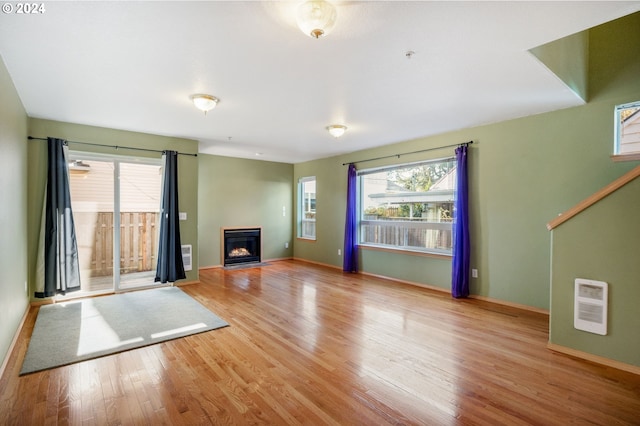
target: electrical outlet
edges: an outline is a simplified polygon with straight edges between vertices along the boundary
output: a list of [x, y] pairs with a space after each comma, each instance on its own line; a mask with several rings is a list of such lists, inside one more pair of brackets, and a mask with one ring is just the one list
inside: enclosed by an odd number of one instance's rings
[[187, 213], [185, 212], [179, 212], [179, 220], [183, 221], [187, 220]]
[[471, 270], [472, 274], [472, 278], [478, 278], [478, 271], [477, 269], [473, 269]]
[[338, 256], [341, 256], [341, 249], [338, 249]]
[[287, 242], [285, 242], [285, 249], [288, 249], [289, 247], [289, 243]]

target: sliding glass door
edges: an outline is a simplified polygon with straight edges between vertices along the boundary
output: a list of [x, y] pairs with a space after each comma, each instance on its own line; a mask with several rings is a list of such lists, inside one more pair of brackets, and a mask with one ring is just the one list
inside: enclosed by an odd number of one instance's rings
[[92, 293], [126, 290], [154, 285], [159, 227], [158, 220], [161, 191], [161, 159], [143, 159], [124, 157], [106, 157], [71, 151], [69, 168], [72, 204], [78, 242], [81, 273], [82, 291]]

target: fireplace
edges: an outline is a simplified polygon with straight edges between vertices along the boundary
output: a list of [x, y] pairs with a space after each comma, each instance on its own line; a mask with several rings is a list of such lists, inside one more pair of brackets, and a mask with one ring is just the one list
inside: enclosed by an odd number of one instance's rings
[[223, 266], [229, 266], [248, 263], [257, 263], [261, 262], [261, 228], [222, 228], [222, 246], [221, 255], [223, 258]]

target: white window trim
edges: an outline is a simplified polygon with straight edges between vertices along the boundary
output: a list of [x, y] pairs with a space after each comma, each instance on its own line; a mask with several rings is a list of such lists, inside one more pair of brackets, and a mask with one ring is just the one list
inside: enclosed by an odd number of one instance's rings
[[[316, 224], [316, 218], [310, 219], [305, 218], [306, 211], [304, 209], [305, 204], [304, 197], [304, 190], [303, 190], [305, 182], [315, 182], [317, 186], [316, 176], [307, 176], [305, 177], [301, 177], [298, 181], [298, 198], [299, 196], [298, 205], [298, 233], [297, 237], [298, 239], [314, 241], [317, 239], [317, 227], [314, 226], [314, 230], [316, 231], [313, 236], [309, 235], [303, 235], [304, 230], [305, 228], [304, 223], [312, 223]], [[317, 197], [316, 202], [317, 204]]]
[[449, 258], [453, 256], [453, 250], [447, 250], [432, 248], [427, 248], [423, 249], [410, 246], [399, 246], [362, 242], [362, 227], [365, 225], [388, 224], [404, 225], [408, 228], [419, 229], [448, 230], [453, 230], [453, 222], [428, 222], [407, 220], [405, 221], [399, 221], [369, 220], [363, 219], [364, 214], [362, 210], [362, 198], [361, 200], [363, 182], [360, 178], [367, 175], [386, 171], [432, 163], [438, 163], [456, 159], [452, 156], [446, 157], [392, 165], [360, 170], [358, 172], [358, 245], [365, 249], [370, 249], [386, 251], [444, 258]]
[[640, 159], [640, 151], [620, 152], [621, 146], [622, 133], [621, 128], [620, 111], [631, 108], [640, 108], [640, 101], [637, 101], [624, 104], [616, 105], [614, 109], [614, 153], [611, 157], [615, 162], [626, 161], [635, 161]]

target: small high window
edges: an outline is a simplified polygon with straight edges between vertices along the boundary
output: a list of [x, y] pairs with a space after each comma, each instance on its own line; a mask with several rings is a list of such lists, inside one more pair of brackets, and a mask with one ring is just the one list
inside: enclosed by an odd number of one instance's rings
[[621, 105], [615, 106], [615, 146], [614, 154], [619, 155], [640, 154], [640, 101]]

